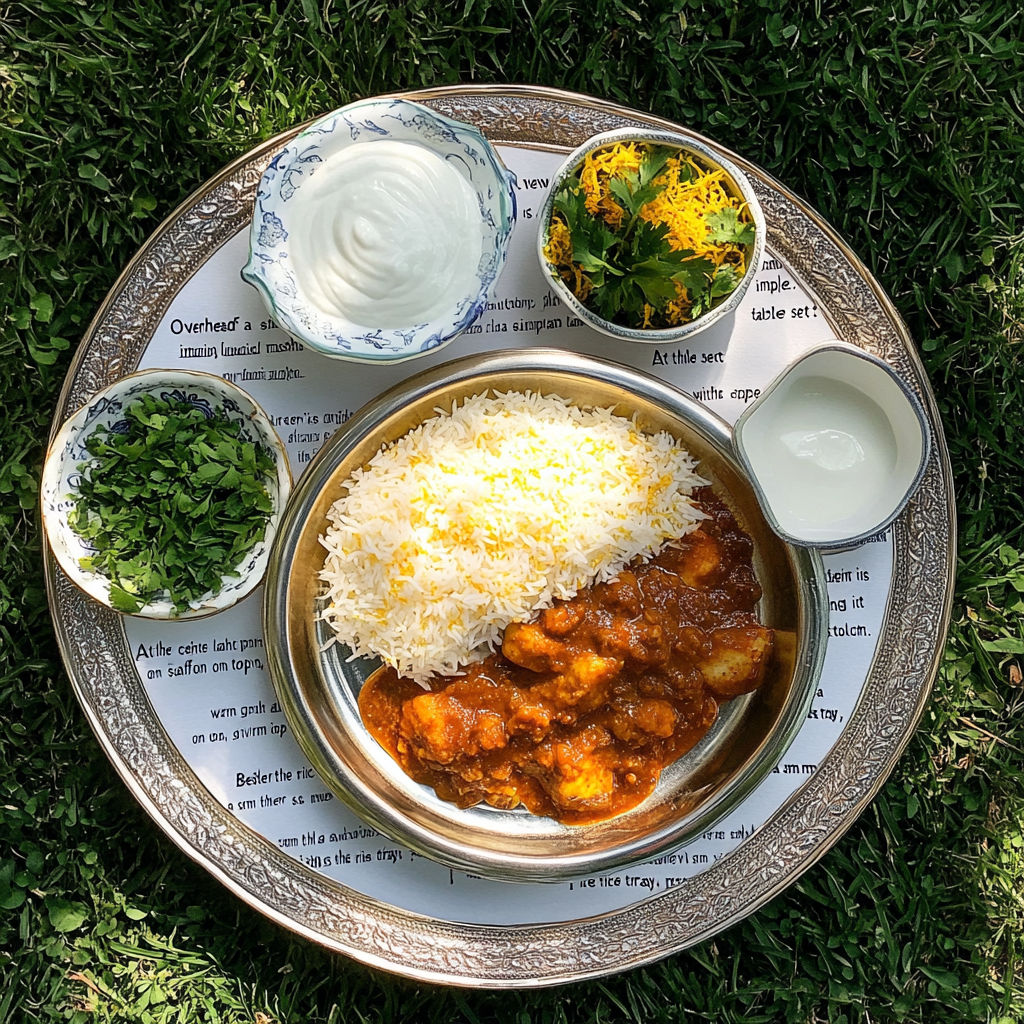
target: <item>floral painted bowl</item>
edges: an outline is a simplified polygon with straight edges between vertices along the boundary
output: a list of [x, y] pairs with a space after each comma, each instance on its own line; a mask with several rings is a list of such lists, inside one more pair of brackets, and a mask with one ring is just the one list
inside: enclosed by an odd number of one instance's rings
[[[477, 129], [440, 115], [428, 107], [400, 98], [359, 101], [323, 117], [298, 134], [270, 163], [259, 185], [250, 236], [250, 257], [241, 275], [259, 290], [272, 316], [296, 341], [326, 355], [363, 362], [386, 363], [416, 357], [442, 347], [473, 322], [484, 309], [507, 256], [508, 244], [516, 214], [513, 174], [506, 169], [492, 147]], [[482, 235], [480, 260], [467, 288], [449, 307], [421, 322], [387, 327], [371, 323], [357, 323], [339, 315], [328, 314], [305, 295], [293, 259], [294, 232], [303, 231], [294, 200], [331, 159], [351, 147], [371, 146], [386, 140], [416, 144], [434, 153], [462, 176], [479, 204]]]
[[222, 378], [198, 371], [149, 369], [121, 378], [97, 393], [62, 425], [49, 447], [41, 479], [41, 511], [46, 538], [60, 568], [79, 587], [96, 600], [112, 608], [110, 578], [82, 567], [79, 561], [96, 553], [94, 548], [71, 528], [68, 519], [83, 464], [92, 460], [85, 443], [99, 427], [117, 433], [128, 404], [145, 394], [188, 402], [203, 410], [209, 419], [219, 409], [224, 417], [241, 422], [241, 438], [261, 446], [277, 467], [265, 484], [274, 508], [263, 539], [253, 546], [231, 576], [225, 576], [220, 591], [202, 596], [187, 609], [176, 613], [172, 601], [158, 597], [131, 614], [152, 619], [195, 619], [226, 609], [250, 594], [263, 579], [280, 516], [293, 483], [286, 450], [266, 414], [244, 390]]

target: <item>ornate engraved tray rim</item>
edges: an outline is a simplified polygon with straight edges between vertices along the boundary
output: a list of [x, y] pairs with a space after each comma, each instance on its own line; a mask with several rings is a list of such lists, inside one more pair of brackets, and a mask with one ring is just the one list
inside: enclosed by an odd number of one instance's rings
[[[932, 393], [907, 331], [887, 296], [836, 232], [798, 197], [750, 162], [705, 139], [750, 174], [768, 219], [769, 243], [812, 293], [838, 337], [882, 356], [910, 382], [927, 408], [936, 442], [920, 493], [893, 526], [896, 565], [880, 643], [857, 708], [835, 746], [813, 774], [753, 837], [702, 873], [677, 886], [621, 910], [573, 921], [536, 925], [490, 926], [444, 921], [396, 908], [351, 890], [292, 859], [240, 822], [211, 796], [171, 744], [148, 700], [132, 663], [121, 619], [76, 590], [46, 551], [47, 587], [61, 651], [79, 701], [104, 750], [134, 796], [175, 844], [253, 908], [300, 934], [369, 965], [422, 981], [503, 988], [551, 985], [600, 976], [646, 964], [708, 938], [756, 910], [802, 874], [832, 847], [879, 790], [914, 732], [936, 675], [951, 608], [955, 554], [955, 509], [948, 456]], [[180, 288], [219, 247], [249, 222], [258, 178], [274, 152], [299, 130], [301, 125], [254, 148], [216, 174], [167, 218], [129, 263], [90, 324], [62, 390], [53, 429], [99, 388], [136, 368], [158, 322]], [[455, 118], [476, 124], [495, 142], [554, 150], [572, 149], [595, 132], [625, 125], [674, 128], [671, 122], [586, 96], [536, 86], [454, 86], [406, 94]]]

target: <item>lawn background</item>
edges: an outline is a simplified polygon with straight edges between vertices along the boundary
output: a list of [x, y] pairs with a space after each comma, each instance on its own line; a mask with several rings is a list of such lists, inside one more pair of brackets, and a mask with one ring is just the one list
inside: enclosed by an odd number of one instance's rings
[[[0, 0], [0, 857], [0, 1021], [412, 1022], [953, 1021], [1018, 1020], [1024, 1015], [1022, 882], [1024, 594], [1024, 384], [1022, 378], [1024, 139], [1024, 21], [1017, 4], [903, 0], [885, 3], [663, 0], [393, 0], [155, 3], [136, 0]], [[225, 163], [276, 132], [357, 98], [394, 90], [470, 81], [544, 84], [612, 99], [689, 125], [758, 163], [814, 205], [843, 234], [893, 298], [925, 358], [947, 432], [960, 510], [961, 549], [954, 623], [936, 690], [919, 730], [889, 783], [835, 849], [785, 894], [722, 936], [653, 966], [598, 982], [525, 993], [466, 992], [408, 984], [330, 955], [255, 915], [170, 845], [126, 792], [87, 728], [58, 658], [43, 586], [36, 494], [42, 452], [61, 384], [79, 338], [126, 261], [168, 212]]]

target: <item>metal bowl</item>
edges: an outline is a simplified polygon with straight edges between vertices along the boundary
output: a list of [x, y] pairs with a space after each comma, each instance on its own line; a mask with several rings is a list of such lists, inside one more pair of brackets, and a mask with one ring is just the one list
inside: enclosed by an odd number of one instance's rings
[[[757, 196], [749, 179], [737, 166], [696, 137], [682, 131], [669, 132], [650, 129], [620, 128], [595, 135], [568, 156], [553, 177], [539, 220], [541, 225], [537, 240], [537, 253], [541, 269], [550, 285], [572, 312], [602, 334], [635, 342], [658, 344], [677, 342], [701, 332], [734, 311], [746, 292], [761, 261], [765, 245], [766, 221]], [[749, 248], [746, 271], [735, 289], [714, 307], [688, 322], [667, 328], [647, 329], [630, 327], [608, 321], [580, 301], [549, 262], [544, 251], [548, 242], [555, 197], [571, 176], [575, 175], [588, 155], [621, 142], [642, 142], [677, 148], [708, 171], [723, 171], [725, 189], [746, 205], [755, 227], [755, 240]]]
[[[272, 553], [265, 594], [264, 619], [271, 675], [292, 731], [324, 781], [349, 807], [381, 832], [418, 853], [471, 873], [512, 881], [556, 881], [606, 871], [658, 855], [703, 833], [745, 797], [777, 764], [806, 717], [824, 658], [827, 602], [822, 564], [816, 552], [787, 545], [768, 527], [747, 477], [732, 453], [730, 428], [703, 406], [662, 382], [620, 365], [557, 350], [501, 352], [455, 360], [415, 376], [370, 402], [339, 430], [307, 468], [285, 512]], [[776, 654], [761, 689], [724, 705], [715, 726], [694, 749], [664, 771], [656, 791], [636, 808], [601, 823], [571, 827], [521, 810], [503, 811], [483, 805], [463, 810], [438, 798], [430, 788], [413, 782], [365, 730], [357, 708], [358, 691], [378, 663], [364, 660], [346, 662], [345, 648], [322, 649], [329, 629], [317, 617], [325, 549], [317, 542], [325, 527], [327, 511], [354, 470], [367, 464], [382, 445], [397, 439], [443, 406], [489, 389], [553, 393], [584, 407], [611, 407], [624, 417], [637, 413], [644, 432], [671, 431], [700, 461], [699, 469], [754, 541], [754, 568], [764, 592], [759, 611], [762, 622], [776, 630]]]

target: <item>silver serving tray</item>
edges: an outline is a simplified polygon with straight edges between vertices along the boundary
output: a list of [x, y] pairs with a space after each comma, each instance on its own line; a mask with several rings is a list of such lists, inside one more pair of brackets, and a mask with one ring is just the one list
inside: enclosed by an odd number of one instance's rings
[[[920, 490], [893, 525], [894, 577], [876, 653], [859, 702], [837, 743], [799, 790], [751, 837], [700, 874], [637, 904], [600, 916], [540, 925], [480, 926], [426, 917], [371, 899], [299, 863], [239, 822], [203, 786], [169, 739], [140, 682], [119, 616], [85, 597], [46, 556], [47, 584], [58, 640], [74, 689], [103, 749], [135, 797], [172, 841], [248, 904], [297, 933], [372, 966], [429, 982], [496, 988], [528, 987], [577, 981], [643, 965], [700, 942], [756, 910], [805, 872], [834, 845], [883, 785], [913, 733], [937, 671], [950, 614], [955, 562], [955, 508], [947, 449], [927, 379], [905, 326], [882, 290], [847, 245], [814, 210], [758, 167], [709, 140], [703, 140], [750, 175], [767, 218], [768, 245], [802, 281], [837, 337], [883, 358], [907, 381], [926, 407], [935, 442]], [[298, 126], [232, 162], [184, 202], [137, 253], [102, 304], [80, 345], [58, 402], [54, 428], [102, 386], [136, 369], [160, 319], [177, 293], [222, 244], [249, 225], [257, 182], [276, 151], [299, 131]], [[593, 98], [531, 86], [456, 86], [407, 94], [449, 116], [479, 126], [492, 142], [568, 153], [595, 132], [626, 126], [679, 130], [672, 122]]]

